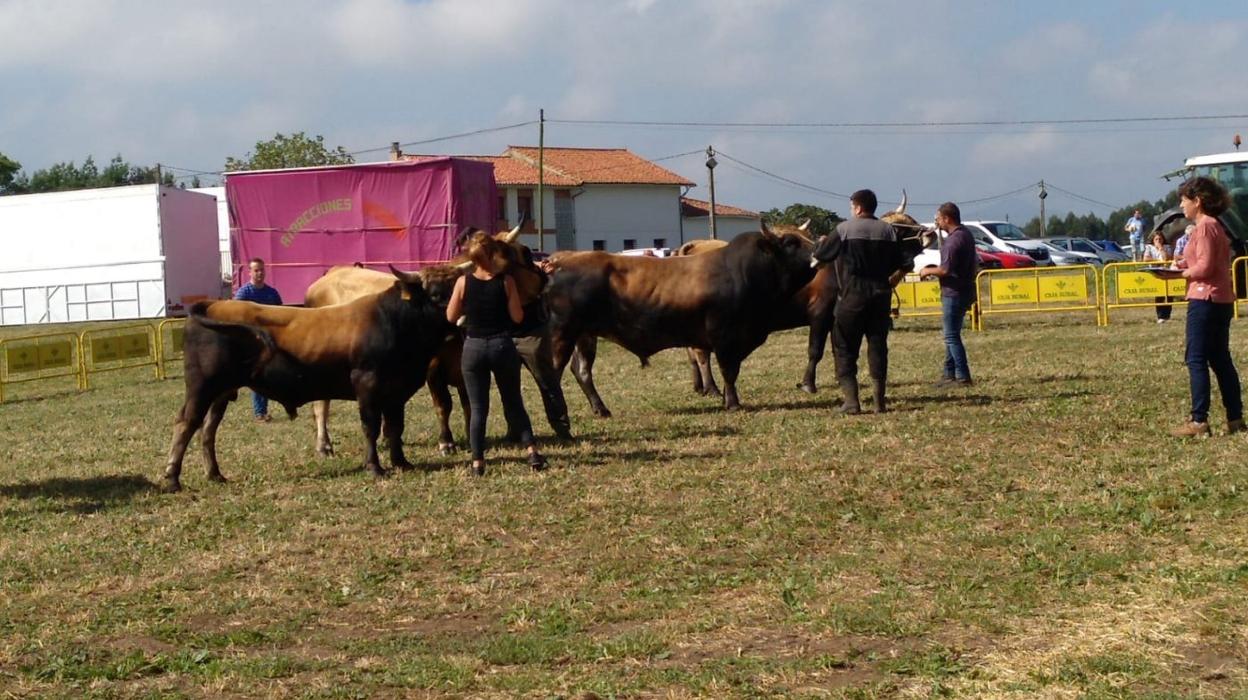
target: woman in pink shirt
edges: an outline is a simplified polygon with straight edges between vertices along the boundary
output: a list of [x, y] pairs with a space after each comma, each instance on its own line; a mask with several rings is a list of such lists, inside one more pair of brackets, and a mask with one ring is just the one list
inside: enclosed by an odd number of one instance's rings
[[1234, 311], [1235, 297], [1231, 274], [1231, 249], [1229, 235], [1217, 218], [1230, 204], [1229, 194], [1218, 182], [1206, 177], [1196, 177], [1183, 183], [1178, 189], [1184, 215], [1195, 223], [1182, 259], [1177, 264], [1187, 282], [1186, 363], [1189, 369], [1192, 404], [1190, 420], [1172, 432], [1177, 437], [1209, 436], [1210, 381], [1209, 372], [1211, 368], [1217, 380], [1228, 423], [1228, 434], [1243, 431], [1245, 427], [1240, 382], [1229, 348], [1229, 330]]

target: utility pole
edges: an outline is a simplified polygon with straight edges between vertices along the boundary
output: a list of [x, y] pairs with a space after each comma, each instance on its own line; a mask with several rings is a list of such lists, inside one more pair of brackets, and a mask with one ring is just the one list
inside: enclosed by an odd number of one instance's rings
[[1045, 200], [1048, 196], [1045, 188], [1045, 184], [1042, 179], [1039, 184], [1040, 188], [1038, 196], [1040, 201], [1040, 227], [1041, 239], [1046, 236]]
[[539, 109], [539, 141], [537, 203], [538, 251], [544, 251], [544, 120], [544, 109]]
[[709, 193], [710, 201], [709, 224], [709, 233], [712, 240], [717, 239], [715, 207], [715, 195], [714, 172], [717, 162], [714, 156], [714, 150], [712, 146], [708, 146], [706, 150], [707, 157], [706, 164], [709, 175]]

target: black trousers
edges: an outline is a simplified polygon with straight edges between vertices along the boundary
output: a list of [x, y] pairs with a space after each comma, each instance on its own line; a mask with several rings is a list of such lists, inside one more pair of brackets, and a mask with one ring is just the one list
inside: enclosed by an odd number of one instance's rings
[[520, 358], [511, 337], [505, 335], [488, 338], [467, 338], [464, 343], [462, 358], [462, 371], [472, 413], [469, 428], [469, 440], [473, 460], [481, 460], [484, 456], [485, 435], [490, 401], [490, 379], [491, 373], [497, 383], [507, 423], [517, 434], [522, 445], [527, 446], [534, 444], [531, 422], [525, 409], [520, 389]]
[[884, 381], [887, 375], [888, 357], [887, 337], [891, 326], [890, 312], [891, 292], [862, 292], [850, 290], [838, 300], [834, 314], [833, 341], [835, 352], [836, 376], [840, 379], [856, 377], [861, 346], [864, 336], [868, 345], [868, 364], [871, 377], [878, 381]]
[[528, 369], [535, 381], [539, 390], [547, 419], [555, 435], [561, 438], [571, 438], [570, 422], [565, 398], [561, 386], [559, 373], [555, 367], [549, 334], [543, 332], [534, 335], [518, 336], [513, 338], [517, 351], [524, 366]]

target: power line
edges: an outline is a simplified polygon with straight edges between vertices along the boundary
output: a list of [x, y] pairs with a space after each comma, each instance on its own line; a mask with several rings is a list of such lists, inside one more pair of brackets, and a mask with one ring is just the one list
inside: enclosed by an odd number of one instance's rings
[[546, 119], [548, 123], [585, 125], [681, 127], [740, 128], [854, 128], [957, 127], [982, 126], [1020, 126], [1147, 123], [1247, 119], [1248, 114], [1229, 114], [1225, 115], [1203, 115], [1054, 119], [934, 121], [886, 122], [718, 122], [637, 120]]
[[1092, 204], [1101, 206], [1111, 210], [1116, 210], [1122, 207], [1110, 204], [1071, 192], [1055, 185], [1048, 181], [1045, 181], [1046, 188], [1053, 190], [1079, 200]]
[[[472, 131], [409, 142], [399, 144], [400, 148], [422, 145], [472, 136], [509, 130], [533, 125], [539, 123], [535, 120], [522, 122], [508, 125], [480, 129]], [[361, 154], [388, 150], [392, 147], [388, 145], [383, 147], [359, 150], [348, 154], [353, 156]]]
[[[808, 190], [846, 200], [850, 199], [848, 195], [828, 190], [794, 180], [774, 173], [742, 161], [717, 149], [716, 154], [739, 165], [777, 180]], [[964, 205], [981, 203], [1013, 196], [1027, 191], [1038, 186], [1039, 182], [1026, 185], [1007, 192], [979, 198], [958, 200], [954, 200]], [[939, 206], [942, 202], [912, 202], [908, 205], [921, 206]], [[890, 204], [898, 204], [881, 199], [881, 203]]]

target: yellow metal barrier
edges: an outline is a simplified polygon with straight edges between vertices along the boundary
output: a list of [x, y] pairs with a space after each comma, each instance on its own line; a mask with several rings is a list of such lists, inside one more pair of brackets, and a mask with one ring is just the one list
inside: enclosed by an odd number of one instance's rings
[[1248, 282], [1245, 278], [1248, 273], [1248, 256], [1233, 259], [1231, 264], [1232, 278], [1233, 282], [1232, 286], [1236, 291], [1236, 299], [1234, 305], [1234, 317], [1239, 319], [1240, 311], [1240, 304], [1244, 303], [1248, 303], [1248, 298], [1239, 298], [1238, 290], [1247, 288]]
[[158, 352], [158, 370], [159, 378], [166, 379], [165, 364], [170, 361], [183, 358], [185, 326], [186, 321], [183, 317], [161, 321], [158, 325], [157, 330]]
[[982, 330], [984, 318], [992, 314], [1077, 311], [1088, 310], [1095, 313], [1098, 326], [1103, 323], [1100, 302], [1100, 277], [1096, 267], [1088, 265], [982, 270], [976, 278], [977, 302], [979, 308], [977, 330]]
[[90, 388], [90, 374], [139, 367], [152, 366], [157, 380], [162, 377], [159, 356], [159, 343], [155, 326], [145, 324], [83, 331], [80, 335], [81, 385], [84, 390]]
[[1110, 309], [1155, 307], [1159, 305], [1186, 305], [1186, 279], [1166, 280], [1144, 271], [1140, 268], [1162, 264], [1156, 261], [1146, 262], [1120, 262], [1106, 264], [1102, 271], [1102, 298], [1101, 303], [1104, 322], [1108, 325]]
[[[942, 316], [941, 291], [937, 280], [923, 280], [917, 275], [912, 274], [907, 276], [894, 290], [894, 300], [897, 304], [893, 309], [894, 317]], [[972, 319], [971, 324], [973, 328], [976, 324], [978, 317], [978, 304], [973, 304], [969, 311]]]
[[7, 338], [0, 341], [0, 401], [4, 400], [3, 385], [60, 377], [74, 376], [77, 389], [82, 387], [82, 377], [80, 369], [81, 345], [78, 336], [71, 333], [52, 334]]

